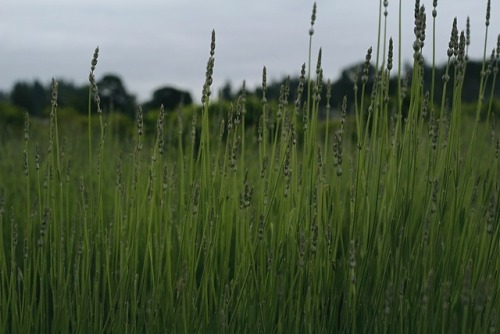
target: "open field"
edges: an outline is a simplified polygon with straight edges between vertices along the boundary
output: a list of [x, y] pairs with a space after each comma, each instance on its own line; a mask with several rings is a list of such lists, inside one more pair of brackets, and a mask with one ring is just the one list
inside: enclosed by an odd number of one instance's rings
[[[392, 57], [396, 42], [383, 35], [374, 53], [370, 48], [356, 84], [354, 108], [332, 114], [328, 108], [329, 93], [320, 96], [322, 81], [321, 50], [314, 68], [310, 62], [302, 67], [299, 90], [291, 93], [285, 83], [279, 101], [266, 101], [266, 68], [263, 72], [263, 96], [257, 124], [248, 125], [245, 93], [220, 113], [212, 108], [210, 87], [214, 68], [215, 32], [212, 36], [202, 104], [196, 112], [158, 113], [155, 129], [147, 128], [139, 109], [132, 137], [116, 135], [112, 116], [101, 113], [94, 75], [99, 50], [93, 55], [88, 104], [97, 104], [97, 114], [90, 113], [85, 124], [58, 121], [57, 85], [54, 81], [50, 120], [25, 118], [24, 132], [3, 134], [0, 150], [0, 332], [82, 332], [166, 332], [170, 333], [245, 332], [323, 333], [340, 332], [495, 332], [500, 320], [500, 139], [493, 96], [500, 58], [500, 45], [496, 46], [492, 60], [485, 58], [478, 101], [472, 113], [466, 112], [461, 100], [463, 75], [467, 68], [467, 35], [454, 28], [451, 39], [448, 70], [455, 80], [436, 78], [430, 91], [421, 86], [422, 68], [422, 55], [426, 13], [417, 3], [413, 68], [410, 84], [389, 91], [389, 77], [396, 74], [402, 83], [401, 61]], [[450, 101], [433, 93], [434, 83], [454, 92]], [[376, 76], [373, 89], [366, 87], [369, 74]], [[311, 20], [310, 39], [314, 37], [315, 8]], [[374, 56], [376, 73], [367, 73]], [[326, 111], [320, 109], [320, 101], [327, 99]], [[326, 112], [326, 119], [319, 120], [318, 113]], [[428, 13], [428, 27], [434, 18]]]

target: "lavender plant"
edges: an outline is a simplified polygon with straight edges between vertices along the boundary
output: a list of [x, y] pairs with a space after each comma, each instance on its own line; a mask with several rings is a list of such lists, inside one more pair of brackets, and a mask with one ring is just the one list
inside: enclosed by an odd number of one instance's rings
[[[266, 66], [262, 74], [262, 107], [256, 127], [246, 124], [246, 90], [220, 115], [211, 112], [215, 61], [215, 32], [212, 32], [201, 106], [194, 114], [179, 113], [173, 117], [160, 108], [153, 137], [149, 139], [142, 110], [138, 110], [132, 146], [105, 132], [112, 121], [102, 111], [95, 76], [98, 48], [90, 64], [88, 133], [69, 130], [57, 118], [58, 83], [53, 82], [49, 127], [27, 116], [23, 134], [2, 144], [0, 195], [0, 332], [312, 332], [495, 332], [500, 311], [499, 297], [500, 147], [493, 96], [499, 64], [500, 38], [489, 60], [485, 56], [476, 113], [472, 118], [462, 112], [462, 89], [467, 67], [470, 26], [460, 33], [458, 19], [453, 22], [445, 77], [435, 77], [435, 53], [435, 42], [438, 2], [433, 1], [432, 73], [424, 73], [422, 49], [426, 46], [426, 9], [416, 1], [414, 21], [413, 67], [407, 87], [401, 70], [401, 52], [394, 58], [397, 38], [387, 38], [385, 26], [391, 5], [381, 0], [377, 49], [369, 48], [360, 72], [361, 90], [355, 90], [354, 110], [349, 110], [346, 97], [338, 116], [330, 113], [331, 85], [323, 97], [322, 52], [320, 48], [315, 68], [311, 65], [317, 6], [312, 7], [308, 61], [300, 68], [298, 89], [292, 100], [289, 81], [283, 84], [278, 102], [268, 101]], [[321, 100], [326, 98], [327, 121], [320, 120]], [[423, 75], [433, 76], [430, 92], [423, 86]], [[398, 87], [392, 92], [389, 81], [396, 71]], [[449, 88], [454, 93], [448, 109], [444, 96]], [[443, 84], [443, 97], [435, 96], [435, 85]], [[487, 2], [486, 37], [488, 33], [491, 4]], [[376, 58], [375, 73], [369, 73], [373, 53]], [[99, 123], [96, 136], [92, 122], [97, 118]]]

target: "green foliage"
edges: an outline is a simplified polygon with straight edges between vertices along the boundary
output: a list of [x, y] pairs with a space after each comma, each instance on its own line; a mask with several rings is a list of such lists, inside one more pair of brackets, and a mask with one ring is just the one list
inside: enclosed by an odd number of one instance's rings
[[24, 120], [24, 116], [25, 112], [22, 109], [4, 101], [0, 101], [0, 123], [4, 127], [22, 127]]
[[160, 108], [158, 107], [163, 106], [165, 110], [170, 111], [176, 110], [178, 108], [184, 106], [191, 105], [193, 101], [190, 93], [171, 87], [162, 87], [154, 91], [152, 98], [150, 101], [144, 104], [144, 109], [147, 111], [153, 109]]
[[123, 139], [127, 138], [131, 140], [134, 135], [134, 122], [130, 117], [125, 114], [117, 112], [113, 112], [106, 116], [106, 123], [108, 124], [108, 128], [110, 132], [110, 137], [117, 137]]
[[99, 92], [101, 99], [101, 104], [104, 112], [111, 113], [121, 113], [128, 116], [131, 120], [135, 116], [136, 108], [135, 98], [128, 93], [121, 80], [118, 76], [111, 74], [107, 74], [102, 77], [97, 84], [99, 88]]
[[24, 82], [19, 82], [15, 84], [10, 95], [11, 102], [15, 105], [29, 112], [33, 115], [40, 115], [42, 112], [44, 107], [48, 104], [49, 100], [49, 94], [48, 92], [39, 81], [34, 81], [32, 84]]
[[[494, 330], [500, 309], [500, 242], [500, 150], [499, 127], [493, 123], [496, 107], [493, 100], [479, 99], [473, 116], [465, 111], [471, 108], [462, 103], [462, 81], [450, 85], [453, 99], [447, 104], [445, 84], [440, 105], [422, 86], [421, 48], [424, 11], [417, 6], [415, 61], [405, 100], [401, 96], [401, 85], [391, 88], [387, 67], [376, 65], [377, 83], [369, 96], [366, 92], [368, 64], [354, 101], [354, 116], [347, 115], [347, 100], [341, 102], [340, 112], [326, 112], [322, 121], [322, 68], [317, 64], [316, 77], [303, 69], [292, 104], [289, 100], [289, 85], [283, 85], [278, 101], [268, 102], [264, 85], [259, 108], [243, 94], [232, 102], [210, 102], [215, 40], [213, 33], [202, 105], [183, 108], [171, 113], [163, 109], [137, 113], [135, 131], [130, 134], [127, 118], [117, 114], [92, 113], [72, 124], [71, 110], [59, 109], [53, 99], [48, 122], [23, 118], [24, 132], [0, 142], [0, 332], [132, 332], [175, 333], [212, 332], [247, 333], [252, 332], [319, 333], [342, 332], [486, 332]], [[465, 68], [464, 49], [457, 46], [457, 79]], [[310, 33], [312, 40], [317, 9], [314, 5]], [[483, 76], [479, 94], [488, 87]], [[98, 54], [97, 48], [92, 63], [94, 72]]]

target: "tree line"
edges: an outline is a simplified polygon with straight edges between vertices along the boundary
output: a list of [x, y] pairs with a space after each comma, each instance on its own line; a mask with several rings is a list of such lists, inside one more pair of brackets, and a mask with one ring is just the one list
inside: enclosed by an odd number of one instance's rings
[[[348, 108], [351, 112], [355, 97], [354, 88], [355, 82], [361, 88], [361, 83], [359, 79], [361, 76], [362, 63], [346, 68], [345, 68], [337, 80], [331, 83], [331, 91], [330, 104], [331, 108], [340, 110], [344, 96], [347, 96]], [[482, 62], [478, 61], [468, 61], [467, 68], [464, 79], [462, 97], [462, 102], [469, 103], [476, 103], [479, 95], [482, 67]], [[299, 82], [299, 77], [293, 78], [285, 78], [279, 81], [267, 84], [266, 95], [267, 100], [278, 101], [283, 86], [288, 85], [290, 94], [288, 100], [293, 102], [297, 98], [296, 93]], [[443, 78], [446, 72], [446, 65], [442, 65], [435, 68], [435, 87], [434, 91], [435, 99], [435, 103], [440, 103], [443, 92]], [[423, 82], [424, 91], [431, 91], [432, 79], [432, 67], [424, 63], [424, 71]], [[233, 100], [241, 93], [242, 89], [233, 90], [230, 84], [226, 84], [221, 91], [221, 96], [227, 100]], [[408, 64], [403, 67], [403, 77], [402, 81], [403, 90], [412, 84], [412, 66]], [[449, 71], [449, 81], [445, 95], [445, 99], [450, 102], [453, 97], [452, 87], [455, 81], [454, 74], [454, 67], [450, 64]], [[370, 66], [368, 80], [366, 84], [366, 94], [370, 95], [375, 79], [375, 70], [374, 66]], [[391, 74], [389, 85], [389, 91], [393, 93], [397, 92], [398, 80], [394, 69]], [[326, 106], [326, 84], [324, 81], [322, 88], [320, 106], [323, 110]], [[491, 87], [492, 81], [491, 76], [486, 85], [485, 94], [484, 98], [489, 98], [492, 92]], [[247, 92], [247, 95], [254, 96], [258, 98], [262, 96], [262, 88], [259, 87], [252, 91]], [[496, 99], [500, 99], [500, 87], [498, 84], [493, 94]], [[407, 101], [410, 96], [406, 96]]]
[[[9, 93], [0, 93], [0, 101], [3, 101], [3, 106], [7, 103], [24, 111], [28, 112], [31, 116], [40, 117], [46, 116], [47, 108], [50, 104], [51, 94], [51, 89], [50, 84], [42, 84], [40, 81], [36, 80], [32, 82], [20, 81], [15, 83]], [[106, 74], [97, 83], [103, 112], [117, 112], [131, 117], [135, 116], [138, 104], [135, 96], [128, 92], [121, 78], [114, 74]], [[74, 83], [64, 80], [57, 80], [58, 84], [58, 106], [62, 108], [70, 108], [81, 114], [85, 114], [88, 112], [89, 92], [89, 87], [87, 84], [83, 85], [75, 85]], [[162, 104], [166, 110], [172, 110], [183, 104], [188, 105], [192, 103], [192, 98], [190, 93], [170, 86], [165, 86], [155, 90], [152, 95], [149, 101], [145, 102], [142, 106], [145, 111], [157, 108]]]
[[[50, 84], [45, 85], [36, 80], [32, 82], [16, 82], [9, 93], [0, 92], [0, 121], [6, 121], [7, 108], [16, 108], [33, 116], [44, 117], [50, 104], [51, 91]], [[101, 100], [101, 107], [104, 112], [116, 112], [121, 113], [131, 118], [135, 116], [138, 105], [136, 97], [128, 92], [121, 78], [114, 74], [106, 74], [97, 83]], [[163, 105], [166, 111], [176, 110], [180, 105], [187, 106], [194, 102], [189, 92], [165, 85], [155, 90], [149, 100], [141, 105], [145, 112], [156, 109]], [[330, 105], [333, 110], [340, 109], [343, 97], [347, 97], [348, 105], [350, 110], [354, 102], [354, 86], [361, 71], [362, 63], [343, 70], [339, 78], [331, 84], [331, 92]], [[58, 83], [58, 105], [62, 108], [70, 108], [81, 114], [86, 114], [88, 110], [89, 94], [88, 85], [79, 86], [61, 79]], [[479, 87], [481, 78], [482, 62], [469, 60], [464, 80], [462, 97], [464, 102], [476, 102], [479, 95]], [[283, 86], [287, 86], [289, 103], [295, 101], [299, 78], [296, 76], [267, 84], [266, 97], [268, 101], [279, 101]], [[262, 93], [262, 87], [246, 90], [247, 102], [247, 112], [259, 112]], [[218, 98], [224, 101], [234, 101], [242, 92], [242, 88], [233, 89], [230, 83], [226, 83], [224, 87], [219, 91]], [[442, 78], [447, 67], [443, 65], [435, 68], [436, 83], [434, 92], [436, 97], [441, 98], [443, 91]], [[424, 90], [431, 90], [431, 74], [432, 70], [429, 65], [424, 65]], [[375, 79], [375, 68], [370, 66], [366, 92], [369, 95]], [[324, 112], [326, 105], [326, 82], [322, 86], [320, 107]], [[405, 75], [404, 82], [411, 83], [411, 65], [406, 65], [404, 71]], [[390, 92], [397, 92], [397, 79], [394, 75], [390, 80]], [[452, 90], [448, 89], [445, 95], [447, 99], [452, 100]], [[454, 82], [453, 69], [451, 65], [450, 70], [450, 83]], [[500, 91], [498, 87], [493, 93], [496, 98], [500, 98]], [[487, 87], [485, 99], [489, 97], [492, 89]], [[358, 81], [358, 87], [362, 84]]]

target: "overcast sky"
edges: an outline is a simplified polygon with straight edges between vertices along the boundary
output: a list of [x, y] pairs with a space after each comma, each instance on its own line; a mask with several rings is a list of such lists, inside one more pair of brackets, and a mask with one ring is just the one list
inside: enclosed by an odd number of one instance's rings
[[[215, 29], [217, 38], [214, 86], [219, 87], [229, 80], [238, 87], [244, 79], [251, 88], [260, 84], [263, 64], [267, 67], [269, 80], [297, 74], [302, 63], [307, 62], [308, 34], [313, 1], [303, 0], [45, 0], [0, 0], [0, 90], [9, 91], [15, 81], [39, 79], [45, 84], [53, 77], [70, 80], [77, 84], [86, 83], [94, 47], [99, 46], [101, 51], [96, 71], [97, 78], [108, 73], [118, 74], [123, 80], [128, 90], [137, 96], [140, 102], [149, 99], [153, 90], [161, 86], [169, 85], [188, 90], [198, 99], [203, 85], [206, 62], [209, 54], [211, 30]], [[376, 49], [379, 0], [317, 0], [318, 10], [313, 46], [315, 56], [319, 47], [323, 47], [323, 66], [326, 78], [337, 79], [341, 69], [363, 60], [368, 47], [372, 46]], [[484, 43], [486, 0], [438, 0], [437, 35], [437, 59], [444, 63], [453, 17], [458, 17], [459, 29], [464, 29], [467, 16], [471, 17], [472, 43], [469, 53], [472, 59], [482, 57]], [[403, 0], [403, 59], [410, 60], [412, 54], [414, 1]], [[488, 41], [488, 55], [495, 46], [500, 29], [500, 0], [492, 0], [492, 16]], [[389, 24], [388, 35], [397, 38], [398, 14], [398, 0], [389, 0]], [[428, 15], [426, 60], [431, 60], [432, 0], [423, 0]]]

